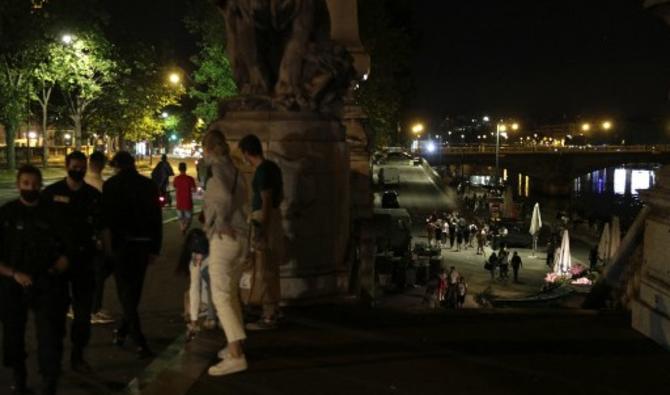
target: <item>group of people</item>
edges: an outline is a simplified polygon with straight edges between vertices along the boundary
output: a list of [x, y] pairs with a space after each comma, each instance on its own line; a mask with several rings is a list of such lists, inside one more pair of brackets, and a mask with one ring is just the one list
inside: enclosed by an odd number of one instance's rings
[[33, 312], [37, 334], [39, 370], [42, 376], [42, 394], [55, 394], [59, 382], [68, 308], [71, 307], [72, 321], [70, 328], [71, 349], [70, 360], [72, 370], [87, 374], [93, 370], [86, 360], [85, 353], [91, 334], [91, 322], [113, 321], [101, 311], [105, 279], [114, 273], [123, 313], [115, 334], [115, 341], [120, 344], [126, 336], [132, 336], [141, 357], [153, 355], [141, 331], [138, 307], [146, 268], [159, 255], [162, 238], [162, 221], [157, 189], [151, 181], [137, 172], [132, 156], [126, 152], [118, 152], [111, 162], [117, 173], [103, 183], [102, 173], [106, 160], [104, 153], [96, 152], [88, 158], [83, 152], [73, 151], [66, 156], [65, 164], [68, 176], [42, 190], [42, 173], [35, 167], [26, 164], [18, 170], [16, 180], [19, 197], [0, 207], [0, 310], [3, 328], [3, 364], [13, 370], [12, 392], [19, 394], [28, 393], [25, 336], [28, 313]]
[[[203, 140], [204, 160], [209, 168], [203, 198], [202, 229], [194, 229], [188, 232], [178, 265], [178, 271], [189, 275], [187, 338], [192, 340], [202, 328], [213, 329], [218, 325], [222, 326], [227, 343], [218, 353], [219, 361], [208, 369], [209, 375], [220, 376], [247, 370], [248, 365], [244, 351], [246, 330], [267, 330], [276, 328], [280, 313], [279, 309], [280, 293], [279, 265], [283, 257], [283, 236], [280, 206], [283, 199], [283, 183], [281, 170], [277, 164], [265, 158], [260, 138], [249, 134], [239, 141], [238, 147], [246, 162], [254, 168], [251, 201], [247, 201], [247, 184], [243, 175], [230, 156], [230, 148], [223, 132], [217, 129], [208, 130]], [[262, 281], [256, 283], [258, 298], [263, 309], [259, 321], [244, 324], [239, 286], [242, 274], [250, 261], [252, 269]], [[198, 317], [203, 291], [208, 301], [207, 317], [201, 325]], [[179, 196], [179, 187], [175, 185]]]
[[426, 220], [426, 232], [429, 246], [458, 251], [465, 250], [469, 248], [474, 249], [477, 255], [483, 255], [485, 246], [490, 245], [495, 249], [502, 245], [508, 234], [508, 230], [504, 227], [478, 220], [468, 221], [465, 217], [457, 212], [440, 214], [433, 212]]
[[468, 223], [465, 218], [457, 212], [439, 214], [435, 212], [426, 219], [426, 231], [428, 240], [428, 244], [432, 247], [455, 249], [456, 251], [465, 250], [469, 247], [474, 248], [474, 243], [477, 242], [477, 253], [481, 250], [483, 253], [483, 246], [482, 241], [479, 236], [480, 231], [477, 225], [473, 222]]
[[442, 270], [439, 274], [437, 286], [435, 293], [436, 301], [440, 304], [448, 308], [461, 308], [464, 306], [468, 288], [465, 278], [458, 272], [454, 266], [451, 266], [450, 271]]
[[[159, 256], [164, 236], [159, 184], [138, 173], [133, 156], [124, 150], [116, 153], [110, 163], [115, 173], [104, 182], [102, 175], [107, 156], [97, 151], [88, 157], [83, 152], [73, 151], [67, 155], [65, 163], [68, 176], [44, 189], [41, 171], [32, 165], [24, 165], [17, 172], [16, 183], [18, 198], [0, 207], [0, 317], [3, 327], [3, 365], [13, 371], [12, 394], [29, 394], [25, 336], [29, 311], [33, 313], [36, 330], [39, 371], [42, 377], [42, 394], [55, 394], [59, 383], [68, 309], [72, 313], [70, 365], [73, 370], [85, 374], [93, 372], [85, 354], [91, 335], [91, 322], [114, 320], [102, 311], [105, 279], [113, 274], [122, 311], [112, 341], [116, 345], [123, 348], [128, 338], [132, 340], [141, 359], [154, 355], [143, 333], [138, 310], [147, 269]], [[276, 326], [280, 293], [278, 259], [283, 239], [279, 206], [283, 198], [282, 172], [275, 163], [265, 159], [260, 140], [254, 135], [247, 136], [238, 143], [245, 160], [254, 167], [252, 201], [247, 203], [247, 183], [230, 156], [230, 149], [222, 131], [210, 130], [204, 138], [203, 148], [210, 175], [206, 182], [200, 239], [187, 238], [187, 266], [192, 277], [191, 284], [200, 283], [202, 267], [207, 267], [213, 309], [209, 319], [218, 320], [226, 335], [227, 345], [219, 353], [220, 360], [208, 370], [211, 375], [222, 375], [238, 372], [248, 368], [242, 344], [246, 336], [239, 294], [240, 277], [252, 250], [256, 266], [262, 271], [261, 298], [263, 313], [260, 321], [247, 325], [245, 329], [270, 329]], [[191, 195], [194, 185], [188, 179], [176, 188], [178, 207], [189, 226], [193, 207], [179, 205], [183, 194]], [[198, 312], [191, 315], [190, 328], [195, 328]], [[186, 175], [186, 165], [179, 164], [180, 175]]]
[[522, 265], [522, 259], [515, 250], [510, 258], [510, 251], [503, 246], [496, 253], [494, 250], [486, 261], [484, 266], [490, 273], [491, 279], [495, 279], [497, 270], [500, 279], [509, 279], [509, 268], [512, 268], [514, 282], [518, 282], [519, 272]]

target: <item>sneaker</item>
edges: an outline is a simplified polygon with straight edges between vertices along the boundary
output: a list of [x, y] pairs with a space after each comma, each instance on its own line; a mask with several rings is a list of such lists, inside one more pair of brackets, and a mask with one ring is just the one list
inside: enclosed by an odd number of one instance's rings
[[243, 355], [242, 357], [238, 358], [229, 358], [225, 359], [209, 368], [208, 373], [212, 376], [221, 376], [235, 373], [247, 370], [248, 366], [246, 359]]
[[222, 359], [226, 359], [230, 358], [230, 354], [229, 351], [228, 346], [226, 346], [218, 352], [217, 355], [218, 358], [224, 360]]
[[91, 324], [97, 325], [108, 324], [115, 322], [115, 321], [112, 317], [107, 314], [102, 312], [97, 312], [99, 313], [92, 314], [91, 317]]
[[272, 330], [277, 328], [277, 322], [274, 320], [259, 319], [258, 321], [246, 324], [245, 328], [251, 331], [255, 331]]

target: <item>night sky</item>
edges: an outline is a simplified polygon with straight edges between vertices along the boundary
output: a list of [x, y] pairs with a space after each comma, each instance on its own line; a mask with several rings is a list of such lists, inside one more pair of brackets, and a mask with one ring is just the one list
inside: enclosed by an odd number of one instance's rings
[[[450, 1], [414, 0], [410, 23], [417, 37], [412, 67], [416, 88], [409, 102], [408, 115], [438, 123], [445, 115], [466, 114], [487, 114], [547, 121], [582, 116], [603, 115], [618, 118], [654, 118], [670, 113], [670, 27], [641, 7], [639, 0], [602, 0], [530, 1], [508, 0]], [[164, 53], [182, 67], [188, 68], [188, 59], [196, 50], [194, 38], [185, 31], [182, 20], [186, 12], [186, 0], [103, 0], [110, 13], [112, 26], [120, 33], [129, 36], [136, 34], [164, 49]]]
[[435, 122], [445, 115], [467, 113], [472, 115], [485, 113], [532, 118], [539, 121], [597, 114], [611, 115], [618, 118], [651, 117], [670, 112], [668, 93], [670, 89], [670, 27], [640, 7], [641, 1], [628, 0], [508, 1], [424, 1], [415, 1], [414, 25], [419, 34], [417, 50], [413, 65], [416, 87], [411, 113]]

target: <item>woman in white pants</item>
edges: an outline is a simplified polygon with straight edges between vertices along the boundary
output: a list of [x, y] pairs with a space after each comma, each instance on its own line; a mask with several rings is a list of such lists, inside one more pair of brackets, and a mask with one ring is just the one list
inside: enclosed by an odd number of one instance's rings
[[227, 346], [218, 353], [222, 361], [209, 368], [209, 375], [221, 376], [246, 370], [247, 365], [242, 342], [246, 338], [239, 295], [239, 284], [247, 252], [247, 240], [248, 226], [246, 220], [247, 216], [245, 205], [247, 196], [245, 180], [233, 163], [229, 154], [229, 148], [224, 135], [221, 131], [215, 129], [208, 131], [203, 140], [204, 159], [211, 170], [211, 176], [206, 183], [203, 212], [205, 217], [204, 228], [209, 240], [209, 269], [212, 299], [227, 339]]

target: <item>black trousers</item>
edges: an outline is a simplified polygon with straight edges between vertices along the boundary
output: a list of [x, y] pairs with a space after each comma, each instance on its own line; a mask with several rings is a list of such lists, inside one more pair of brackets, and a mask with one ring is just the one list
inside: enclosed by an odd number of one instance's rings
[[123, 337], [130, 336], [139, 348], [146, 346], [146, 340], [142, 331], [138, 309], [141, 298], [146, 271], [148, 264], [149, 251], [147, 243], [135, 242], [130, 242], [125, 244], [116, 250], [114, 258], [114, 272], [117, 288], [119, 300], [121, 304], [123, 312], [123, 316], [117, 329], [119, 335]]
[[64, 277], [48, 275], [35, 280], [35, 284], [26, 291], [12, 279], [3, 279], [0, 284], [3, 332], [3, 365], [16, 370], [25, 370], [25, 361], [27, 357], [25, 341], [25, 334], [29, 309], [33, 311], [36, 330], [38, 361], [40, 373], [46, 382], [53, 383], [57, 382], [61, 372], [61, 362], [63, 350], [63, 341], [65, 334], [65, 324], [68, 301], [67, 281]]
[[72, 346], [72, 354], [73, 358], [78, 359], [82, 358], [84, 348], [89, 344], [91, 335], [91, 317], [94, 293], [95, 289], [95, 269], [93, 259], [93, 254], [85, 254], [76, 256], [69, 256], [70, 266], [70, 271], [68, 275], [70, 284], [71, 302], [74, 318], [71, 327], [70, 335]]
[[114, 272], [113, 268], [113, 264], [110, 259], [106, 259], [103, 254], [96, 254], [94, 258], [95, 276], [95, 288], [93, 298], [92, 312], [97, 313], [102, 309], [105, 283], [106, 279]]

